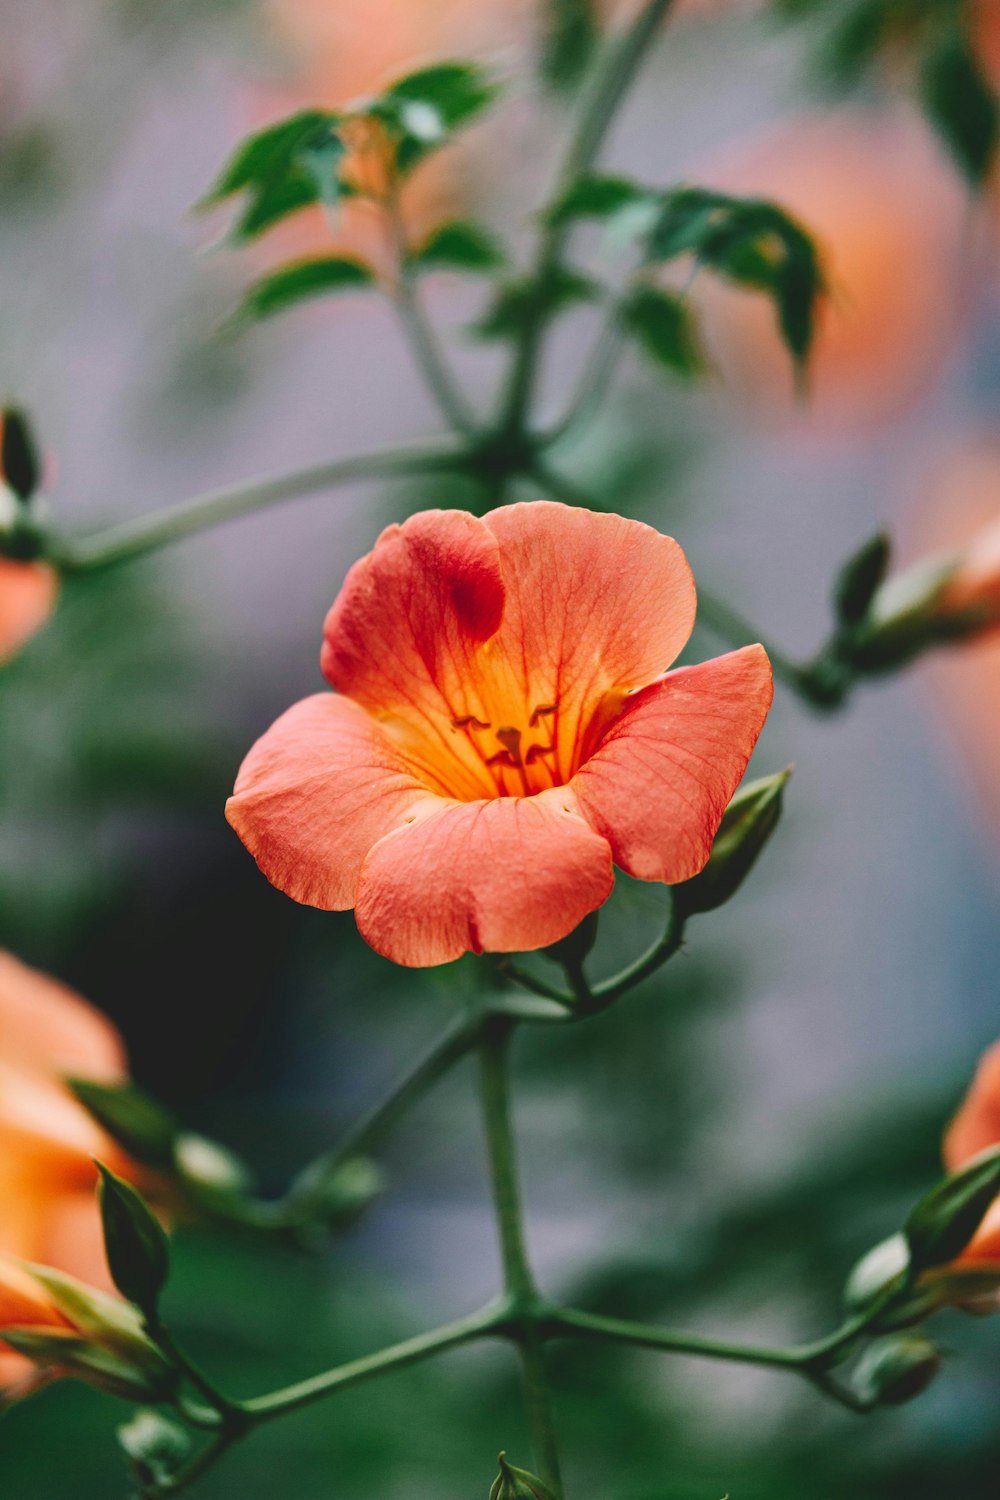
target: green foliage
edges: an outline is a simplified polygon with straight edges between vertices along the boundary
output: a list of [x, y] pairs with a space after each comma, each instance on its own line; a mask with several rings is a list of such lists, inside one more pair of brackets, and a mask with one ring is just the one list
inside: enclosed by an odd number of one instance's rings
[[155, 1318], [157, 1303], [169, 1273], [169, 1250], [166, 1236], [157, 1219], [138, 1192], [99, 1162], [100, 1176], [99, 1194], [106, 1256], [113, 1281], [120, 1292], [149, 1318]]
[[419, 247], [412, 251], [407, 260], [415, 270], [435, 270], [442, 269], [478, 273], [489, 273], [502, 267], [506, 261], [506, 255], [498, 240], [483, 226], [467, 220], [454, 220], [438, 226]]
[[533, 278], [511, 281], [501, 286], [485, 314], [472, 329], [473, 335], [484, 340], [500, 340], [518, 338], [527, 324], [541, 314], [548, 319], [581, 303], [598, 299], [602, 290], [593, 279], [569, 268], [560, 266], [540, 282]]
[[954, 23], [932, 38], [920, 62], [919, 92], [926, 114], [938, 131], [965, 176], [974, 184], [985, 182], [995, 158], [1000, 132], [1000, 104], [971, 49], [967, 37], [959, 24]]
[[374, 284], [374, 276], [369, 267], [352, 258], [336, 256], [305, 259], [287, 264], [252, 283], [245, 293], [232, 321], [237, 326], [250, 324], [279, 313], [305, 300], [337, 292], [352, 291], [370, 287]]
[[556, 91], [569, 92], [576, 88], [587, 70], [600, 39], [600, 26], [597, 8], [593, 0], [544, 0], [542, 11], [542, 41], [540, 57], [540, 70], [543, 80]]
[[707, 366], [699, 342], [693, 314], [687, 300], [681, 295], [641, 283], [626, 298], [621, 307], [621, 324], [633, 335], [640, 346], [656, 363], [685, 379], [691, 379], [703, 373]]
[[549, 224], [559, 225], [583, 218], [607, 219], [637, 202], [656, 198], [638, 184], [622, 176], [593, 173], [578, 177], [549, 210], [547, 217]]
[[396, 138], [396, 166], [404, 176], [432, 150], [443, 144], [459, 129], [469, 123], [493, 102], [499, 90], [483, 68], [473, 62], [455, 61], [437, 64], [406, 75], [392, 84], [380, 97], [367, 106], [367, 112], [388, 126]]
[[217, 181], [197, 206], [204, 211], [239, 193], [247, 195], [244, 207], [229, 233], [235, 244], [249, 241], [291, 213], [321, 200], [327, 203], [335, 200], [336, 165], [345, 148], [336, 133], [337, 114], [309, 108], [248, 137], [237, 149], [223, 169]]

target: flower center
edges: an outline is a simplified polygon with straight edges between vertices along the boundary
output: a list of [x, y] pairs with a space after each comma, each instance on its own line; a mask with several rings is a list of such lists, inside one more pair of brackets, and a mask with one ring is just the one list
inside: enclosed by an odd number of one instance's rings
[[488, 775], [498, 797], [517, 795], [529, 796], [561, 784], [557, 746], [558, 704], [537, 705], [532, 711], [525, 728], [510, 724], [493, 725], [470, 714], [451, 720], [453, 729], [463, 733]]

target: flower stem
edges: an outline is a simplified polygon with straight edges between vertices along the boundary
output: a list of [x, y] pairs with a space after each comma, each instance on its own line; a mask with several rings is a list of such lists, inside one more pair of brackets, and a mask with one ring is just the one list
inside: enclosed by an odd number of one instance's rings
[[656, 971], [675, 955], [682, 945], [684, 934], [685, 921], [671, 895], [670, 911], [664, 934], [646, 952], [616, 975], [592, 988], [592, 1009], [603, 1009]]
[[395, 478], [421, 474], [463, 470], [468, 460], [463, 449], [413, 447], [398, 448], [312, 466], [282, 475], [236, 484], [202, 494], [184, 503], [117, 525], [79, 542], [54, 545], [49, 559], [66, 572], [88, 572], [120, 563], [214, 525], [267, 508], [273, 504], [361, 480]]
[[480, 1045], [480, 1094], [508, 1312], [506, 1327], [518, 1346], [526, 1411], [531, 1429], [539, 1475], [558, 1500], [562, 1500], [563, 1489], [538, 1311], [540, 1300], [525, 1245], [516, 1156], [510, 1117], [508, 1047], [516, 1023], [510, 1017], [496, 1018], [485, 1029]]
[[[578, 121], [557, 177], [552, 201], [558, 201], [573, 182], [593, 166], [616, 112], [673, 0], [647, 0], [636, 19], [608, 51], [583, 100]], [[539, 299], [539, 309], [526, 319], [515, 351], [502, 408], [500, 430], [520, 432], [531, 404], [546, 322], [544, 299]], [[541, 287], [550, 280], [560, 263], [569, 232], [566, 224], [550, 224], [543, 233], [538, 246], [532, 279]]]

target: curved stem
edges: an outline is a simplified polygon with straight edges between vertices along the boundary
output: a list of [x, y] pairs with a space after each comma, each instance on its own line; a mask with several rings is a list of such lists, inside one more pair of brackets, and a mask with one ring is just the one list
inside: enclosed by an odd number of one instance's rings
[[454, 1347], [497, 1332], [505, 1310], [503, 1304], [497, 1303], [439, 1328], [341, 1365], [298, 1383], [240, 1403], [239, 1410], [254, 1424], [306, 1406], [338, 1390], [393, 1369], [399, 1369]]
[[603, 1008], [640, 983], [664, 965], [682, 946], [686, 919], [679, 911], [671, 893], [670, 912], [664, 933], [646, 952], [616, 975], [593, 987], [592, 993], [596, 1008]]
[[[571, 138], [557, 178], [552, 200], [557, 201], [576, 178], [589, 170], [596, 159], [615, 114], [659, 26], [669, 10], [673, 0], [648, 0], [637, 18], [609, 50], [583, 100], [577, 127]], [[545, 306], [526, 319], [515, 353], [502, 406], [500, 430], [519, 432], [531, 403], [546, 322]], [[544, 231], [538, 247], [532, 278], [542, 286], [558, 267], [570, 231], [566, 224], [550, 224]]]
[[616, 306], [603, 326], [564, 413], [538, 440], [540, 446], [546, 449], [555, 445], [572, 430], [585, 425], [598, 407], [608, 387], [624, 345], [624, 337], [618, 310]]
[[628, 1344], [669, 1352], [727, 1361], [794, 1369], [800, 1369], [804, 1362], [796, 1349], [749, 1346], [675, 1332], [652, 1325], [590, 1313], [571, 1308], [556, 1308], [550, 1315], [553, 1331], [571, 1337], [581, 1337]]
[[274, 504], [365, 479], [388, 479], [419, 474], [463, 470], [467, 459], [463, 449], [403, 447], [312, 466], [278, 476], [245, 482], [204, 493], [184, 503], [109, 528], [81, 541], [56, 544], [49, 559], [65, 572], [88, 572], [125, 561], [207, 528], [267, 508]]
[[485, 1030], [480, 1045], [480, 1092], [507, 1306], [514, 1311], [506, 1326], [517, 1344], [520, 1358], [525, 1406], [532, 1433], [539, 1475], [558, 1500], [563, 1496], [558, 1450], [544, 1359], [544, 1341], [536, 1310], [540, 1300], [525, 1246], [516, 1157], [511, 1124], [508, 1079], [508, 1046], [516, 1024], [511, 1018], [495, 1018]]
[[698, 620], [715, 634], [737, 646], [758, 642], [764, 646], [776, 677], [811, 703], [817, 703], [809, 667], [795, 662], [771, 641], [765, 640], [755, 627], [720, 599], [699, 586], [698, 595]]
[[471, 437], [478, 432], [478, 422], [447, 367], [433, 329], [424, 312], [411, 262], [397, 184], [390, 192], [384, 204], [391, 246], [397, 269], [397, 279], [392, 299], [398, 313], [418, 367], [444, 418], [457, 433]]

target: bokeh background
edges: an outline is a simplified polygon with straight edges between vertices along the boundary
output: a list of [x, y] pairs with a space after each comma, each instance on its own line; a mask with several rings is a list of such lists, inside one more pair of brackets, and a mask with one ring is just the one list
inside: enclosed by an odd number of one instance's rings
[[[782, 690], [753, 764], [763, 773], [796, 763], [782, 832], [733, 906], [693, 927], [685, 954], [620, 1008], [566, 1037], [524, 1034], [517, 1045], [517, 1111], [534, 1251], [548, 1288], [596, 1307], [752, 1339], [809, 1337], [833, 1325], [842, 1276], [938, 1171], [940, 1133], [982, 1047], [1000, 1033], [1000, 653], [989, 645], [955, 652], [859, 693], [843, 716], [820, 721]], [[478, 214], [520, 247], [556, 158], [566, 107], [534, 82], [539, 8], [521, 0], [4, 0], [0, 76], [0, 390], [29, 407], [43, 436], [53, 517], [76, 534], [227, 482], [434, 433], [435, 417], [387, 311], [370, 298], [315, 304], [233, 341], [217, 331], [248, 279], [275, 260], [325, 243], [309, 215], [244, 253], [220, 245], [225, 224], [190, 213], [239, 136], [303, 102], [336, 103], [436, 55], [487, 58], [509, 84], [502, 109], [419, 180], [409, 209], [416, 224], [456, 210]], [[466, 504], [460, 485], [348, 489], [289, 504], [66, 589], [54, 621], [0, 676], [0, 944], [67, 980], [115, 1018], [127, 1038], [135, 1075], [190, 1123], [243, 1151], [270, 1189], [340, 1133], [436, 1032], [478, 972], [468, 959], [437, 973], [398, 972], [364, 948], [350, 919], [300, 909], [266, 884], [221, 815], [241, 754], [283, 708], [318, 687], [321, 620], [347, 569], [387, 521], [427, 503]], [[797, 655], [821, 641], [835, 566], [882, 523], [907, 558], [953, 542], [1000, 505], [1000, 226], [989, 197], [974, 202], [891, 72], [864, 96], [836, 102], [814, 88], [802, 35], [722, 0], [678, 7], [613, 134], [606, 160], [646, 181], [697, 180], [775, 196], [817, 230], [834, 272], [808, 403], [798, 401], [767, 310], [747, 294], [696, 287], [716, 373], [706, 387], [685, 391], [632, 361], [597, 420], [558, 457], [593, 494], [678, 536], [700, 579]], [[784, 1376], [631, 1352], [556, 1350], [552, 1361], [570, 1494], [625, 1500], [994, 1498], [1000, 1451], [998, 1328], [953, 1317], [941, 1326], [947, 1372], [918, 1404], [861, 1422]], [[236, 1393], [264, 1390], [467, 1310], [492, 1292], [498, 1272], [470, 1075], [462, 1068], [412, 1114], [385, 1154], [391, 1189], [348, 1237], [317, 1256], [181, 1229], [169, 1307], [176, 1329]], [[458, 1352], [279, 1422], [233, 1453], [196, 1491], [210, 1497], [486, 1497], [498, 1448], [529, 1458], [512, 1361], [492, 1348]], [[8, 1416], [0, 1430], [0, 1490], [22, 1500], [125, 1495], [114, 1403], [68, 1383]], [[471, 396], [489, 399], [501, 361], [465, 336], [483, 291], [444, 273], [426, 284]], [[594, 960], [609, 971], [658, 928], [663, 892], [622, 881]], [[544, 408], [559, 408], [591, 331], [586, 312], [561, 324], [544, 382]], [[345, 243], [365, 248], [372, 225], [356, 213], [342, 225]], [[692, 654], [713, 655], [724, 643], [701, 628]]]

